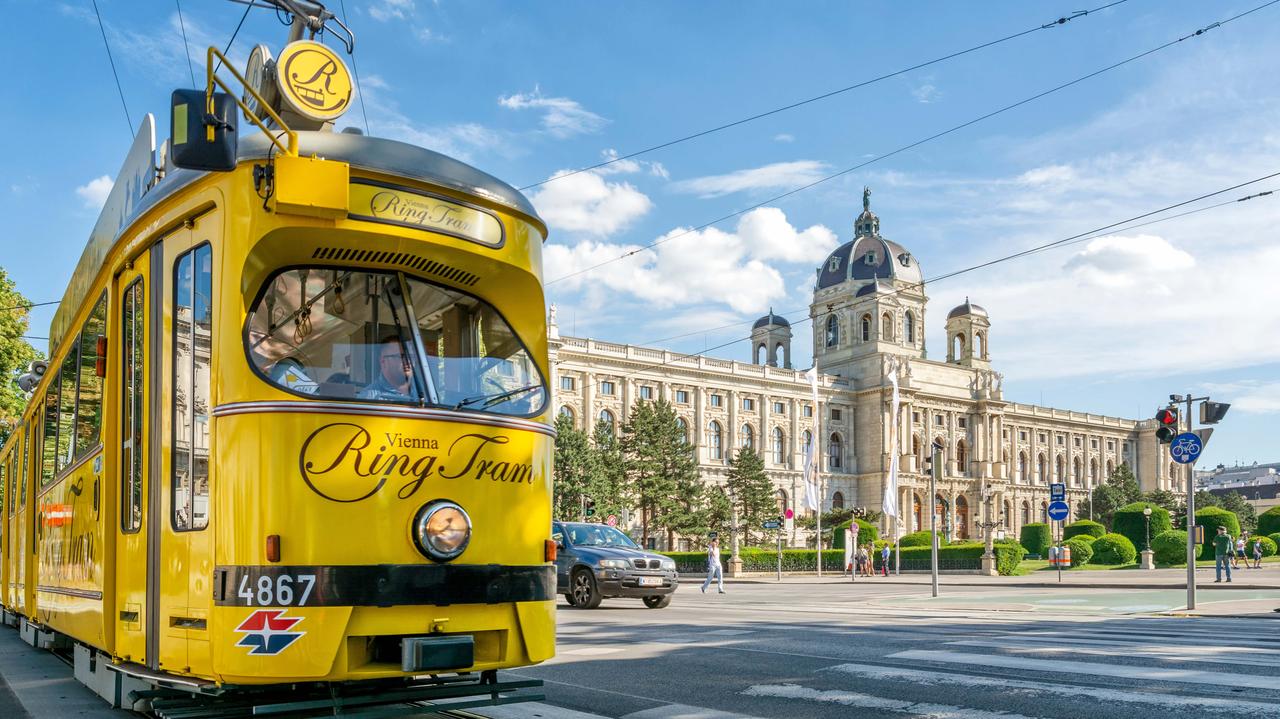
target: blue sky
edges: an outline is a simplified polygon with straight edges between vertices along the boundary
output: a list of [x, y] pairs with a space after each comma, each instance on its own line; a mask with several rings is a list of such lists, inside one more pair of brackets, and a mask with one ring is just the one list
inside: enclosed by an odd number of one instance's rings
[[[910, 248], [931, 277], [1280, 170], [1279, 92], [1268, 69], [1278, 61], [1279, 4], [1068, 89], [749, 214], [549, 287], [564, 332], [693, 352], [746, 336], [750, 321], [772, 307], [796, 322], [796, 363], [809, 363], [808, 305], [815, 266], [849, 235], [867, 184], [885, 236]], [[346, 0], [370, 130], [450, 153], [518, 186], [820, 93], [1053, 20], [1083, 3], [713, 2], [462, 2], [418, 0]], [[1170, 392], [1208, 392], [1235, 405], [1200, 464], [1280, 460], [1274, 436], [1280, 428], [1280, 252], [1275, 241], [1278, 195], [1073, 245], [932, 284], [926, 330], [932, 358], [944, 354], [942, 316], [967, 296], [991, 311], [991, 353], [1009, 399], [1129, 417], [1148, 417]], [[744, 126], [529, 190], [551, 227], [546, 276], [555, 278], [761, 201], [1189, 33], [1263, 3], [1131, 0], [1109, 10]], [[58, 300], [131, 138], [89, 1], [0, 1], [12, 33], [1, 52], [10, 67], [8, 101], [0, 105], [1, 211], [0, 260], [32, 301]], [[175, 4], [166, 0], [98, 0], [133, 123], [150, 111], [165, 121], [170, 90], [191, 84]], [[205, 46], [225, 44], [244, 9], [228, 1], [188, 0], [182, 7], [197, 77]], [[230, 54], [239, 64], [258, 41], [279, 50], [285, 31], [268, 10], [252, 10]], [[750, 347], [743, 341], [712, 353], [747, 361]], [[31, 335], [44, 336], [52, 309], [34, 312]], [[365, 124], [357, 106], [338, 125]], [[1222, 198], [1280, 187], [1276, 180]]]

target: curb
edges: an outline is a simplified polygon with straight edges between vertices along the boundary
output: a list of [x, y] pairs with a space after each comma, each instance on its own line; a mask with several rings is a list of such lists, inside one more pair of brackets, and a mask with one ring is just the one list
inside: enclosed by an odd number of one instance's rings
[[[1186, 583], [1174, 584], [1043, 582], [994, 582], [946, 581], [941, 578], [949, 575], [940, 575], [940, 586], [959, 587], [1042, 589], [1064, 588], [1069, 589], [1133, 589], [1186, 590]], [[837, 582], [815, 577], [788, 577], [789, 581], [779, 583], [776, 579], [763, 577], [748, 577], [724, 578], [724, 584], [762, 584], [769, 585], [792, 584], [826, 584], [845, 583], [857, 586], [861, 582], [844, 580]], [[1225, 584], [1221, 587], [1211, 587], [1197, 582], [1197, 590], [1280, 590], [1280, 585], [1236, 584]], [[929, 587], [929, 582], [916, 582], [874, 577], [863, 577], [869, 584], [880, 585]], [[682, 581], [702, 582], [706, 575], [679, 575]]]

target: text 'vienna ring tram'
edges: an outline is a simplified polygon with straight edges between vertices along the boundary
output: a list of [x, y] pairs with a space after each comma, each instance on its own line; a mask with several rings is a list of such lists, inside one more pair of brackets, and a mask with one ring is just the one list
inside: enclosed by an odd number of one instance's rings
[[[469, 166], [421, 147], [332, 129], [355, 93], [343, 58], [316, 37], [339, 38], [351, 52], [352, 35], [317, 3], [270, 0], [292, 17], [290, 42], [276, 55], [259, 45], [242, 76], [210, 47], [206, 88], [173, 92], [170, 139], [156, 152], [154, 119], [144, 119], [51, 326], [49, 355], [21, 379], [31, 401], [0, 454], [0, 596], [4, 620], [32, 644], [72, 654], [76, 676], [113, 704], [167, 716], [302, 715], [414, 709], [413, 702], [452, 701], [451, 708], [529, 699], [538, 682], [500, 681], [497, 670], [543, 662], [554, 654], [555, 545], [549, 541], [552, 448], [541, 260], [546, 227], [519, 191]], [[215, 70], [243, 85], [242, 99]]]

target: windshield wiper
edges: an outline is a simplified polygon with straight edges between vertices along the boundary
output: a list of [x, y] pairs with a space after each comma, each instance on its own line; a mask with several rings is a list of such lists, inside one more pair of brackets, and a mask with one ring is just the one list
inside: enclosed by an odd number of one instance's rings
[[462, 409], [478, 402], [485, 401], [481, 408], [486, 408], [519, 394], [541, 389], [542, 384], [534, 384], [518, 388], [494, 395], [484, 395], [468, 398], [462, 400], [454, 406], [455, 410]]

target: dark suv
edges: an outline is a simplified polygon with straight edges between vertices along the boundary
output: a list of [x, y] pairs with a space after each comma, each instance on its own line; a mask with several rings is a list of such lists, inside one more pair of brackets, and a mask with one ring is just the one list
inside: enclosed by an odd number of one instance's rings
[[667, 557], [644, 551], [624, 533], [611, 526], [587, 523], [553, 522], [552, 537], [557, 543], [557, 592], [565, 595], [571, 606], [589, 609], [597, 607], [602, 599], [608, 597], [640, 597], [648, 608], [666, 608], [679, 582], [674, 561]]

